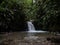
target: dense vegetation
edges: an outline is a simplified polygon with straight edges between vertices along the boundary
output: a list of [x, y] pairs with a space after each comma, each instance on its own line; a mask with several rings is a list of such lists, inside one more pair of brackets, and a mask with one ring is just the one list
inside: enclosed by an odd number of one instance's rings
[[12, 31], [13, 29], [13, 31], [17, 30], [20, 31], [28, 29], [27, 28], [26, 22], [29, 20], [33, 20], [33, 24], [34, 24], [36, 29], [39, 30], [43, 29], [41, 30], [55, 31], [60, 31], [60, 8], [59, 4], [60, 6], [60, 1], [58, 0], [8, 0], [10, 1], [6, 0], [0, 0], [0, 30], [3, 31]]
[[21, 2], [20, 6], [17, 2], [5, 0], [1, 2], [0, 7], [0, 31], [9, 31], [7, 32], [12, 31], [21, 31], [26, 29], [26, 23], [25, 18], [25, 14], [23, 10], [23, 4]]
[[37, 24], [36, 27], [36, 29], [41, 29], [51, 31], [59, 31], [60, 30], [59, 26], [60, 28], [60, 20], [59, 22], [60, 18], [59, 19], [60, 15], [60, 5], [59, 7], [60, 1], [58, 0], [38, 0], [36, 3], [36, 5], [38, 9], [36, 12], [37, 21], [35, 21], [35, 24]]

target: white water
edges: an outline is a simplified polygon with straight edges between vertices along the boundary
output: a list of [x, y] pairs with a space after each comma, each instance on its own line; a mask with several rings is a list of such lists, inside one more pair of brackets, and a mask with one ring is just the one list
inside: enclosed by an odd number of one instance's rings
[[28, 26], [28, 32], [38, 32], [43, 33], [47, 31], [41, 31], [43, 30], [37, 31], [36, 31], [34, 26], [31, 21], [29, 21], [27, 22]]
[[35, 31], [35, 28], [33, 24], [31, 23], [33, 22], [28, 22], [28, 30], [31, 31]]

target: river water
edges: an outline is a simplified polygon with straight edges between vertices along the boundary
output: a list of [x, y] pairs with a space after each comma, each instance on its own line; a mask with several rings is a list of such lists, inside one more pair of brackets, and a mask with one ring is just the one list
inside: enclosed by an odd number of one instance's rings
[[28, 26], [28, 31], [16, 32], [8, 32], [10, 33], [5, 32], [2, 34], [0, 34], [0, 45], [55, 45], [55, 43], [51, 43], [50, 41], [47, 41], [47, 37], [51, 36], [49, 37], [53, 36], [51, 35], [45, 31], [39, 30], [41, 31], [36, 31], [34, 25], [33, 26], [32, 22], [27, 22]]
[[8, 44], [9, 45], [54, 45], [54, 43], [52, 44], [48, 41], [47, 42], [47, 37], [50, 36], [50, 37], [52, 36], [47, 33], [33, 33], [29, 32], [31, 33], [25, 32], [8, 32], [10, 33], [5, 32], [4, 34], [0, 34], [0, 45], [4, 44], [7, 45]]

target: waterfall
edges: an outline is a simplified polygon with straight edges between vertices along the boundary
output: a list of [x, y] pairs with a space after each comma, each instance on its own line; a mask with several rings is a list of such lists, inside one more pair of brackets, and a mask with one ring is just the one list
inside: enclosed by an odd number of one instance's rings
[[48, 31], [41, 31], [43, 30], [36, 31], [34, 25], [33, 26], [32, 21], [29, 21], [27, 22], [28, 26], [28, 32], [35, 32], [42, 33], [46, 33]]
[[35, 31], [35, 28], [33, 24], [31, 23], [33, 22], [27, 22], [28, 24], [28, 30], [32, 32], [33, 31]]

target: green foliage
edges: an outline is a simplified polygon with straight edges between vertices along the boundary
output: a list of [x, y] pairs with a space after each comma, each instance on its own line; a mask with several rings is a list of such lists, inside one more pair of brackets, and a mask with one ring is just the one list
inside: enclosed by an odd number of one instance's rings
[[23, 5], [21, 3], [20, 6], [17, 2], [9, 1], [4, 1], [1, 3], [0, 10], [0, 31], [20, 31], [25, 30], [26, 25], [25, 27], [26, 22], [25, 19], [25, 14], [23, 10]]
[[34, 22], [33, 22], [37, 30], [38, 28], [39, 30], [42, 29], [52, 31], [59, 31], [60, 30], [59, 26], [60, 28], [60, 19], [59, 21], [60, 17], [60, 8], [59, 4], [60, 6], [60, 1], [58, 0], [34, 0], [37, 2], [33, 3], [33, 0], [0, 0], [0, 26], [1, 28], [0, 29], [3, 30], [10, 30], [8, 29], [13, 30], [24, 30], [26, 26], [24, 25], [26, 25], [26, 21], [29, 20], [34, 20]]
[[[59, 7], [60, 2], [59, 4], [60, 1], [56, 0], [47, 0], [43, 1], [45, 0], [39, 1], [41, 0], [37, 1], [38, 8], [39, 10], [37, 12], [37, 18], [38, 24], [42, 25], [42, 29], [46, 29], [47, 30], [48, 29], [50, 31], [59, 31], [60, 30], [59, 26], [60, 28], [59, 24], [60, 26], [60, 21], [58, 21], [60, 16], [59, 11], [60, 13], [60, 5]], [[57, 17], [58, 17], [58, 18], [57, 19]]]

